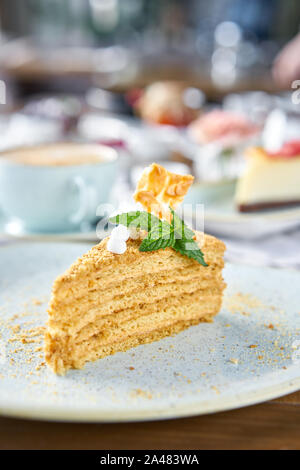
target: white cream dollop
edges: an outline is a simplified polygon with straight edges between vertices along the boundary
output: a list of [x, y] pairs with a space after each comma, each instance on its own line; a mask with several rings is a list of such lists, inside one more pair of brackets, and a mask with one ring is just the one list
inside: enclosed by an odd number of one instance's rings
[[107, 250], [115, 254], [122, 254], [126, 252], [127, 247], [126, 242], [129, 238], [130, 234], [129, 230], [124, 226], [123, 225], [119, 225], [112, 230], [110, 237], [107, 243]]
[[107, 243], [107, 250], [115, 254], [122, 254], [126, 252], [127, 246], [125, 241], [115, 238], [110, 237]]
[[126, 242], [128, 239], [130, 235], [130, 232], [128, 228], [123, 225], [117, 225], [112, 231], [110, 236], [114, 238], [117, 238], [122, 240]]

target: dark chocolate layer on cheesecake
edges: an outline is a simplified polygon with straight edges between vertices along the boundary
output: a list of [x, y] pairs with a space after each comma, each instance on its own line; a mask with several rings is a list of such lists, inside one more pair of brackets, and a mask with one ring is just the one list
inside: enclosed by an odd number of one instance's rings
[[239, 212], [247, 213], [252, 212], [256, 212], [281, 208], [285, 208], [291, 207], [300, 206], [300, 200], [295, 200], [297, 201], [284, 201], [264, 202], [252, 204], [242, 204], [238, 205], [238, 208]]

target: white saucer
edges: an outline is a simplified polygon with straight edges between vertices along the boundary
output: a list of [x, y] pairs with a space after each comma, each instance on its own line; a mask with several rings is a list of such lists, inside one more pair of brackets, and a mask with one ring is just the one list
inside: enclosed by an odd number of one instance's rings
[[68, 232], [33, 232], [25, 230], [16, 222], [8, 218], [0, 210], [0, 240], [13, 239], [33, 240], [40, 241], [92, 241], [98, 242], [108, 234], [102, 230], [96, 229], [96, 225], [94, 226], [90, 224], [81, 227], [81, 229]]

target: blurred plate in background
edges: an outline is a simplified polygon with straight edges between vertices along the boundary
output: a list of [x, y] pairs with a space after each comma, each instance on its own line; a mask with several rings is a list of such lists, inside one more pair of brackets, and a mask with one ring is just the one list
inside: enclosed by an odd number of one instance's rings
[[[185, 203], [190, 204], [195, 207], [198, 204], [204, 204], [204, 209], [205, 231], [209, 233], [215, 234], [226, 237], [248, 239], [253, 239], [287, 231], [300, 225], [300, 208], [290, 208], [273, 210], [247, 214], [238, 212], [234, 203], [234, 197], [235, 181], [226, 181], [215, 183], [195, 183], [190, 189], [185, 199]], [[191, 213], [189, 217], [194, 217]]]

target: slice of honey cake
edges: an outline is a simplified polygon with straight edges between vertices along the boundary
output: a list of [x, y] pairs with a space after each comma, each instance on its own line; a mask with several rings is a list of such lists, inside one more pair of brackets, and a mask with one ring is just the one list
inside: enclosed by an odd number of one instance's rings
[[[185, 177], [169, 173], [161, 166], [154, 164], [143, 174], [134, 198], [142, 203], [147, 210], [118, 215], [110, 220], [120, 225], [113, 230], [112, 234], [97, 245], [79, 259], [61, 276], [54, 283], [45, 340], [46, 363], [58, 374], [64, 374], [69, 368], [81, 368], [87, 362], [177, 333], [186, 328], [204, 321], [210, 321], [220, 310], [225, 285], [222, 278], [223, 260], [225, 245], [218, 239], [190, 230], [172, 209], [182, 200], [192, 181], [192, 177]], [[154, 198], [155, 207], [149, 200]]]

